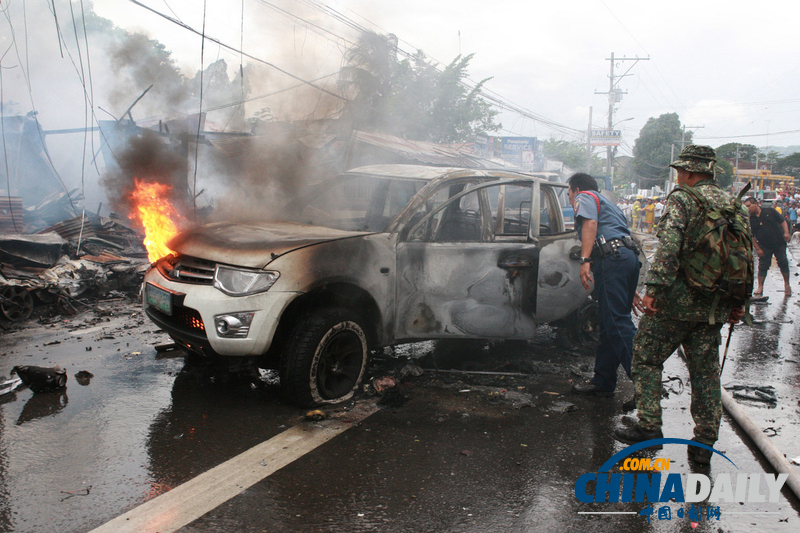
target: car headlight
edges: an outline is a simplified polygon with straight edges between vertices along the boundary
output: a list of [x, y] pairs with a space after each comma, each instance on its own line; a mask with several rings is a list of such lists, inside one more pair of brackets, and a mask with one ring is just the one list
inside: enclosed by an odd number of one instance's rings
[[214, 280], [214, 286], [225, 294], [232, 296], [243, 296], [266, 291], [275, 283], [279, 277], [279, 272], [273, 271], [259, 271], [245, 270], [222, 266], [218, 265], [215, 271]]

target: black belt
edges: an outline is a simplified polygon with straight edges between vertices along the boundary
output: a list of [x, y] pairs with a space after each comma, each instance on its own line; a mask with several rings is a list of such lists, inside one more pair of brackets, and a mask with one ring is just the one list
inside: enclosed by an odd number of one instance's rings
[[596, 242], [592, 250], [592, 259], [602, 259], [613, 255], [615, 256], [619, 256], [619, 247], [626, 247], [632, 250], [637, 256], [640, 254], [640, 250], [635, 240], [629, 236], [622, 236], [624, 237], [608, 240], [602, 245], [600, 245]]

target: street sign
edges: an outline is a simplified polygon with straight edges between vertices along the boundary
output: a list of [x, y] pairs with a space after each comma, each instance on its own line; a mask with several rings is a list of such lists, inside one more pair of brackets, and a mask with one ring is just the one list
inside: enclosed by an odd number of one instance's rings
[[591, 129], [590, 146], [619, 146], [621, 143], [621, 130], [607, 129]]

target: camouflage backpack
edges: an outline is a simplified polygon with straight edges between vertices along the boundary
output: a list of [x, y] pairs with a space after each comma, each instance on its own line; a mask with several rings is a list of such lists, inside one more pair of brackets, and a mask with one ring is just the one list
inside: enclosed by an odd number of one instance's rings
[[[693, 235], [694, 248], [684, 255], [682, 264], [688, 286], [700, 292], [715, 297], [708, 317], [711, 325], [715, 323], [714, 313], [720, 301], [738, 307], [749, 307], [749, 298], [752, 292], [754, 274], [752, 237], [748, 229], [748, 219], [743, 209], [741, 199], [750, 187], [749, 183], [737, 196], [718, 207], [712, 207], [709, 202], [698, 189], [683, 184], [677, 189], [689, 193], [702, 207], [706, 214], [704, 222]], [[746, 315], [749, 320], [749, 311]]]

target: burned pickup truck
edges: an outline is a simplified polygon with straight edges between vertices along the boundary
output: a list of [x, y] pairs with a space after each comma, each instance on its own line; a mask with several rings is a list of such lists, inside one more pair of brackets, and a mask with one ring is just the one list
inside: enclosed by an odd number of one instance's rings
[[273, 221], [247, 225], [219, 222], [202, 226], [178, 235], [168, 245], [177, 252], [158, 260], [145, 275], [142, 303], [149, 318], [189, 351], [206, 357], [223, 358], [230, 363], [279, 369], [282, 390], [289, 401], [301, 405], [336, 403], [350, 398], [363, 377], [371, 349], [426, 339], [527, 339], [533, 337], [537, 324], [555, 321], [575, 312], [589, 296], [581, 284], [576, 253], [580, 246], [575, 233], [565, 229], [558, 193], [565, 185], [524, 173], [401, 165], [378, 165], [354, 169], [329, 180], [291, 203]]

